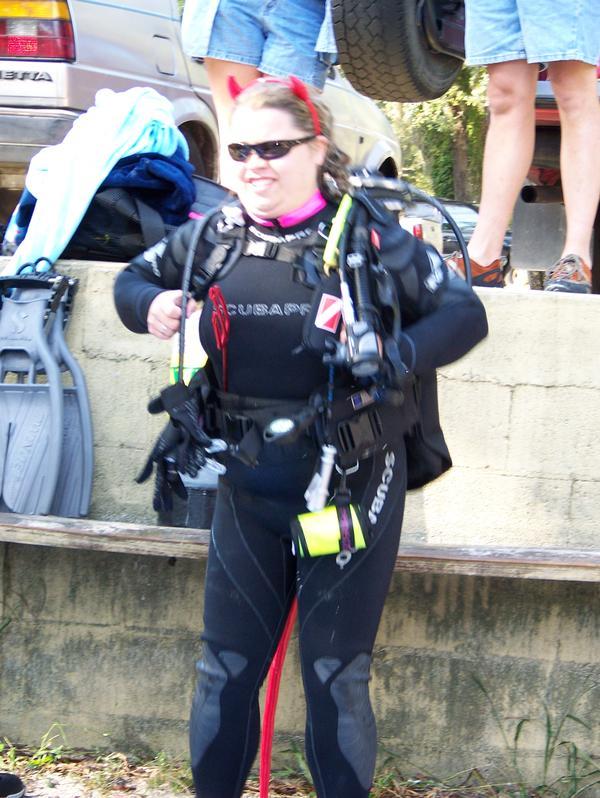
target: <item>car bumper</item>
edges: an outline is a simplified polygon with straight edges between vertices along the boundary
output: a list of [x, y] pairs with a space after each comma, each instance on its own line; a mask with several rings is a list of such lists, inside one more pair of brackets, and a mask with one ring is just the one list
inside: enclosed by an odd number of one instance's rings
[[4, 168], [13, 168], [17, 171], [26, 170], [32, 157], [44, 147], [59, 143], [70, 129], [73, 123], [79, 114], [73, 111], [53, 110], [32, 108], [22, 109], [4, 107], [0, 109], [0, 166]]

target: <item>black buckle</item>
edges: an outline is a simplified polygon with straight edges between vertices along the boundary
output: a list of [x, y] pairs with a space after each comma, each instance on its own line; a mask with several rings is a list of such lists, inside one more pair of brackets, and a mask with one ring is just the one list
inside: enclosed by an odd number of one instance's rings
[[338, 422], [337, 429], [337, 438], [340, 450], [345, 455], [350, 455], [354, 458], [359, 459], [376, 444], [383, 434], [383, 423], [377, 408], [370, 408], [366, 411], [358, 414], [348, 419]]

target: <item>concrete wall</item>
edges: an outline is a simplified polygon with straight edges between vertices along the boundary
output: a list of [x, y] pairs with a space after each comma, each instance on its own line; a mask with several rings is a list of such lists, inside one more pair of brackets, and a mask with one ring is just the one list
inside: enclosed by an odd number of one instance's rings
[[[510, 580], [495, 578], [396, 574], [375, 649], [373, 687], [383, 760], [390, 751], [405, 774], [425, 769], [441, 777], [477, 766], [491, 778], [514, 777], [492, 709], [473, 677], [484, 683], [510, 735], [519, 718], [530, 718], [523, 735], [520, 765], [531, 780], [540, 778], [544, 701], [555, 715], [570, 710], [590, 725], [589, 729], [569, 721], [562, 736], [591, 753], [600, 751], [600, 689], [585, 690], [600, 682], [600, 590], [597, 584]], [[440, 389], [444, 424], [456, 466], [447, 476], [409, 498], [404, 542], [597, 547], [596, 520], [600, 506], [596, 467], [600, 459], [599, 412], [600, 382], [597, 298], [482, 290], [492, 330], [491, 338], [466, 358], [441, 372]], [[0, 637], [0, 736], [35, 744], [53, 722], [61, 722], [72, 746], [185, 752], [188, 709], [201, 624], [203, 564], [193, 561], [5, 544], [0, 547], [0, 617], [12, 620]], [[109, 293], [115, 266], [96, 265], [74, 270], [82, 280], [69, 340], [88, 376], [94, 418], [97, 460], [92, 516], [99, 519], [154, 520], [149, 507], [150, 488], [131, 482], [161, 422], [143, 412], [148, 398], [165, 382], [168, 345], [125, 332], [116, 318]], [[297, 655], [292, 641], [284, 676], [277, 723], [279, 748], [302, 735], [303, 706]]]
[[[589, 731], [575, 723], [566, 723], [561, 739], [574, 741], [582, 750], [597, 754], [600, 749], [600, 688], [576, 698], [600, 679], [600, 598], [597, 584], [399, 574], [395, 576], [375, 648], [372, 689], [378, 723], [382, 761], [392, 752], [394, 764], [407, 774], [425, 770], [442, 778], [477, 767], [491, 780], [516, 779], [491, 708], [474, 678], [484, 683], [511, 739], [518, 719], [532, 718], [522, 736], [520, 766], [532, 781], [540, 781], [544, 701], [556, 717], [569, 710], [590, 725]], [[13, 619], [0, 638], [0, 736], [34, 745], [55, 721], [61, 724], [70, 745], [113, 750], [186, 752], [188, 711], [194, 680], [194, 663], [199, 653], [204, 567], [200, 562], [6, 544], [0, 547], [3, 617]], [[277, 750], [288, 748], [292, 738], [300, 744], [305, 719], [295, 636], [291, 639], [277, 714]]]
[[466, 357], [440, 372], [440, 401], [444, 425], [455, 466], [447, 475], [410, 498], [403, 539], [444, 543], [592, 547], [598, 546], [600, 435], [600, 347], [598, 343], [598, 298], [593, 297], [486, 289], [479, 293], [486, 306], [491, 333], [486, 341]]

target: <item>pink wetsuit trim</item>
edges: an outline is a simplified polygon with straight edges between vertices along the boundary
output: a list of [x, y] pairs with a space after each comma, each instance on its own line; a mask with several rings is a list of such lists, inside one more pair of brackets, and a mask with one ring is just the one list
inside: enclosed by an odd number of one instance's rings
[[[325, 208], [327, 202], [321, 193], [318, 189], [303, 205], [291, 212], [278, 217], [276, 220], [281, 227], [290, 227], [301, 223], [311, 217]], [[262, 226], [272, 227], [274, 222], [258, 217], [252, 216], [253, 219]], [[204, 214], [200, 214], [194, 211], [189, 211], [189, 218], [196, 219], [202, 218]]]
[[[311, 197], [297, 209], [281, 216], [276, 219], [277, 223], [282, 227], [290, 227], [301, 223], [311, 217], [325, 208], [327, 203], [321, 192], [317, 189]], [[255, 216], [251, 217], [258, 223], [263, 226], [273, 226], [273, 222]]]

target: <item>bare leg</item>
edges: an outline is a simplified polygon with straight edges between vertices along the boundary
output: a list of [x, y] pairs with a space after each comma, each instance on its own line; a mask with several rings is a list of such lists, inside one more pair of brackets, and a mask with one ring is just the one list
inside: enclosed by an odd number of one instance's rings
[[527, 174], [533, 155], [535, 130], [534, 117], [534, 102], [538, 67], [522, 60], [492, 64], [488, 68], [489, 77], [488, 98], [490, 118], [485, 145], [482, 178], [482, 192], [478, 222], [468, 247], [469, 253], [479, 264], [485, 267], [500, 256], [504, 237], [519, 191]]
[[233, 106], [233, 101], [229, 93], [227, 84], [229, 76], [234, 76], [242, 87], [246, 86], [262, 74], [254, 66], [209, 58], [205, 58], [205, 64], [209, 84], [214, 100], [219, 128], [220, 148], [220, 179], [224, 186], [230, 187], [231, 181], [228, 175], [228, 170], [230, 159], [226, 147], [228, 140], [227, 134], [230, 116]]
[[567, 230], [563, 255], [570, 254], [578, 255], [591, 265], [590, 248], [592, 230], [600, 194], [600, 152], [597, 145], [600, 140], [600, 105], [596, 92], [596, 67], [579, 61], [552, 62], [549, 66], [549, 74], [559, 108], [561, 125], [561, 152], [560, 157], [562, 186], [566, 212]]

